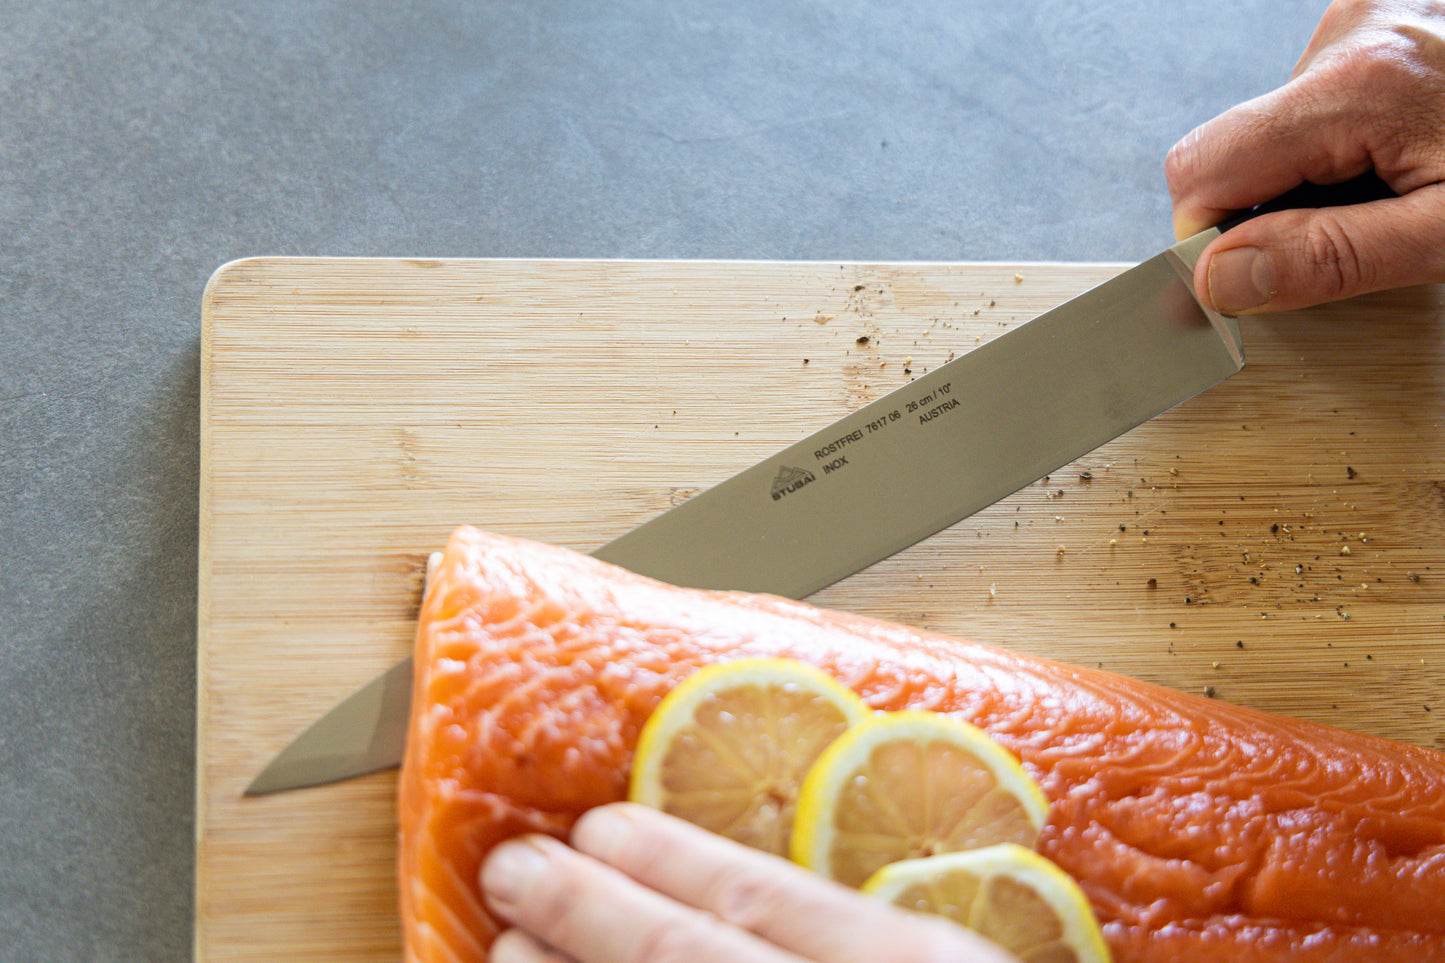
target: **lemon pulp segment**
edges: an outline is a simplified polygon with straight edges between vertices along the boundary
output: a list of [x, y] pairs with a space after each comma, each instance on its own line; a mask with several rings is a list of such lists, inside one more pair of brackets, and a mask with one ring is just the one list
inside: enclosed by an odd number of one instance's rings
[[693, 674], [663, 699], [640, 733], [628, 797], [758, 849], [786, 856], [801, 782], [807, 770], [827, 746], [870, 711], [856, 695], [822, 671], [797, 661], [777, 659], [746, 659], [711, 665]]
[[883, 867], [863, 884], [862, 891], [908, 909], [940, 915], [972, 930], [1003, 947], [1025, 963], [1109, 963], [1110, 955], [1091, 906], [1078, 884], [1061, 869], [1035, 851], [1015, 844], [1007, 843], [969, 851], [903, 861]]
[[1012, 755], [981, 730], [965, 722], [923, 712], [878, 713], [848, 730], [824, 751], [803, 782], [790, 850], [793, 860], [848, 885], [859, 886], [880, 867], [896, 861], [1008, 842], [1033, 846], [1046, 816], [1047, 804], [1040, 790]]

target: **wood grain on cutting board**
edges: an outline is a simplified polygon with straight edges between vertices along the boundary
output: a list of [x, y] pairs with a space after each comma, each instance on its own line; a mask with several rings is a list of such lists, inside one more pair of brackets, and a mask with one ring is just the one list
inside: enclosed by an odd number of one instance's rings
[[[237, 261], [217, 271], [204, 298], [199, 609], [196, 959], [201, 960], [396, 960], [394, 772], [270, 797], [241, 798], [243, 787], [307, 723], [409, 651], [425, 559], [460, 522], [586, 550], [1118, 272], [1123, 265], [275, 259]], [[1248, 364], [1244, 372], [947, 531], [814, 596], [810, 601], [1121, 673], [1250, 706], [1435, 747], [1445, 740], [1445, 304], [1440, 288], [1419, 288], [1243, 323]]]

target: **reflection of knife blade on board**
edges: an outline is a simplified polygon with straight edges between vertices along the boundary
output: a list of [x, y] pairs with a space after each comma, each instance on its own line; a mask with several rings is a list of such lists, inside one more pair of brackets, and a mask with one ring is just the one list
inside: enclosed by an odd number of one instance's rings
[[[1241, 370], [1245, 361], [1237, 322], [1205, 309], [1193, 295], [1192, 271], [1200, 252], [1222, 229], [1211, 228], [882, 397], [599, 548], [594, 557], [673, 584], [698, 588], [742, 590], [803, 598], [977, 512]], [[411, 666], [409, 658], [373, 680], [319, 719], [279, 754], [246, 790], [256, 794], [331, 782], [394, 766], [401, 760], [409, 711]], [[1314, 206], [1380, 197], [1381, 184], [1372, 175], [1323, 196], [1315, 189], [1294, 195]], [[1268, 207], [1291, 206], [1291, 194]]]

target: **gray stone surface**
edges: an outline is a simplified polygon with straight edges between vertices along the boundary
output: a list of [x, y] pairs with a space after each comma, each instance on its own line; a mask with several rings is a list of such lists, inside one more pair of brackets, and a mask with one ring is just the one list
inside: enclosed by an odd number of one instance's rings
[[1151, 0], [918, 0], [693, 0], [373, 3], [318, 0], [222, 3], [205, 0], [0, 1], [0, 772], [0, 958], [21, 961], [179, 961], [190, 957], [199, 307], [208, 274], [227, 259], [251, 255], [710, 257], [782, 259], [1136, 260], [1171, 239], [1162, 156], [1193, 125], [1286, 79], [1325, 4], [1284, 0], [1164, 4]]

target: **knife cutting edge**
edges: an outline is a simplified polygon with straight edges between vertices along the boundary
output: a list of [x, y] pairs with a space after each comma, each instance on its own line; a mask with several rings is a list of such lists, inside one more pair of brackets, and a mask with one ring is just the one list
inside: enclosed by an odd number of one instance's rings
[[[673, 584], [698, 588], [752, 591], [801, 598], [896, 553], [1019, 490], [1241, 370], [1245, 361], [1238, 322], [1205, 308], [1193, 294], [1193, 269], [1204, 248], [1224, 231], [1268, 211], [1367, 202], [1394, 194], [1372, 173], [1341, 186], [1306, 185], [1184, 241], [884, 396], [593, 551], [597, 558]], [[411, 693], [411, 661], [408, 657], [324, 714], [277, 755], [244, 792], [255, 795], [339, 781], [397, 765], [404, 749]]]

